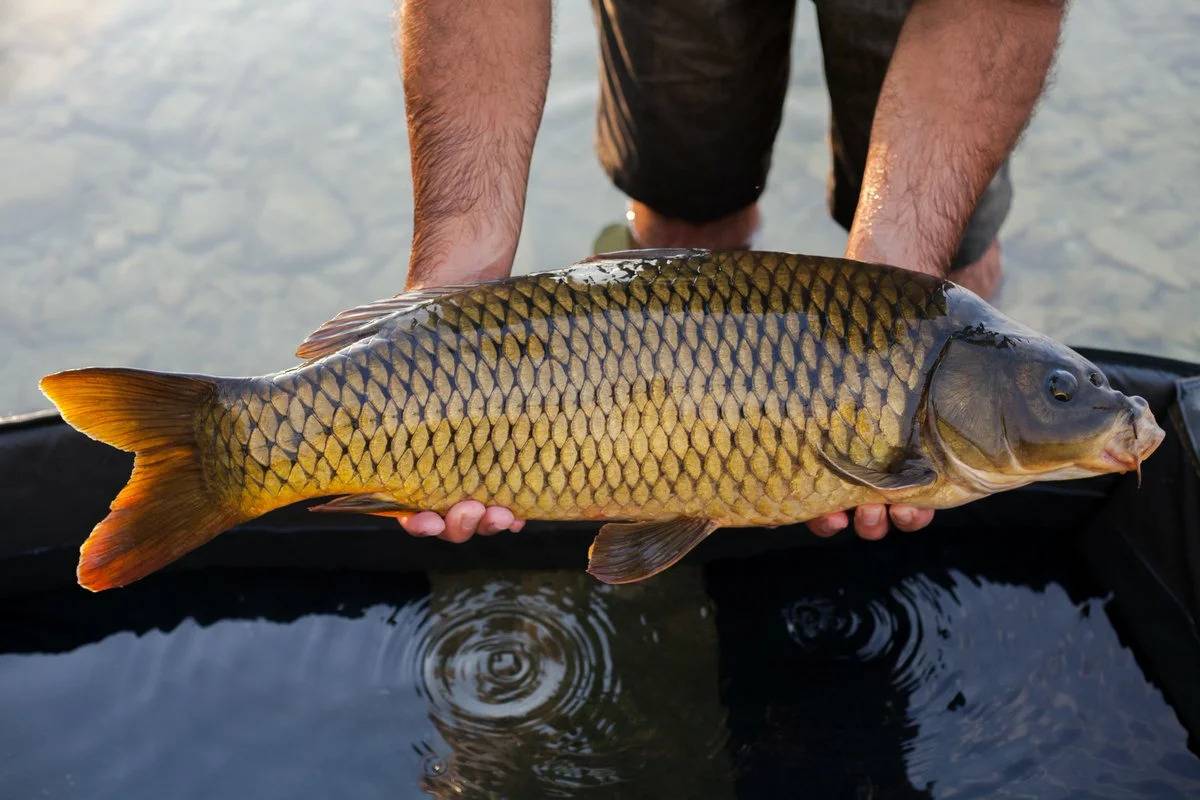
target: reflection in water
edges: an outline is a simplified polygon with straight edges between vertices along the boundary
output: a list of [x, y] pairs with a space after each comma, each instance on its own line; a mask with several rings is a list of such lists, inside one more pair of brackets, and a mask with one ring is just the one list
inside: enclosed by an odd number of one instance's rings
[[942, 591], [925, 576], [919, 576], [893, 587], [884, 597], [867, 604], [865, 608], [856, 608], [845, 592], [838, 592], [835, 597], [803, 597], [784, 607], [782, 613], [790, 637], [795, 644], [807, 651], [862, 660], [887, 660], [893, 664], [892, 680], [898, 689], [909, 690], [923, 682], [934, 667], [923, 662], [922, 644], [928, 634], [926, 627], [931, 625], [944, 636], [950, 621], [941, 607], [944, 597]]
[[977, 580], [961, 569], [936, 564], [956, 557], [923, 540], [922, 570], [911, 572], [914, 543], [792, 554], [759, 564], [721, 565], [710, 579], [722, 648], [723, 699], [731, 710], [732, 748], [737, 755], [739, 796], [773, 796], [803, 780], [817, 797], [1181, 797], [1200, 792], [1200, 762], [1185, 751], [1183, 731], [1156, 689], [1146, 681], [1104, 617], [1100, 599], [1070, 596], [1050, 575], [1071, 583], [1078, 574], [1050, 544], [991, 555], [990, 569], [1003, 573], [1008, 566], [1023, 565], [1023, 585]]
[[556, 598], [552, 586], [542, 586], [529, 595], [516, 595], [512, 586], [492, 581], [477, 593], [464, 588], [446, 600], [415, 654], [424, 692], [438, 724], [455, 729], [464, 737], [492, 737], [500, 730], [513, 729], [546, 732], [556, 719], [573, 718], [593, 700], [612, 701], [620, 688], [611, 673], [612, 665], [608, 646], [613, 630], [602, 603], [588, 603], [586, 608], [574, 609], [570, 597]]
[[651, 587], [609, 588], [580, 572], [434, 574], [425, 580], [385, 574], [286, 575], [213, 571], [156, 575], [127, 590], [85, 597], [91, 613], [80, 615], [81, 593], [76, 589], [9, 599], [0, 610], [0, 795], [104, 798], [317, 797], [571, 797], [584, 790], [625, 797], [731, 797], [730, 770], [724, 749], [725, 713], [719, 704], [712, 609], [697, 569], [683, 568]]
[[609, 644], [613, 631], [602, 596], [584, 593], [578, 608], [569, 593], [561, 594], [547, 584], [524, 595], [513, 582], [489, 580], [480, 588], [454, 588], [437, 599], [439, 607], [405, 648], [411, 670], [419, 676], [418, 689], [443, 740], [450, 744], [450, 764], [430, 758], [430, 788], [477, 791], [492, 778], [524, 769], [549, 787], [570, 788], [613, 784], [620, 779], [620, 742], [598, 752], [588, 746], [610, 725], [604, 717], [619, 700], [620, 680], [615, 676]]
[[723, 757], [724, 711], [718, 706], [711, 616], [696, 569], [682, 569], [651, 587], [610, 587], [564, 573], [434, 576], [428, 617], [418, 634], [404, 644], [402, 657], [418, 678], [417, 687], [445, 747], [428, 744], [425, 787], [438, 796], [570, 797], [583, 790], [621, 787], [625, 795], [653, 797], [674, 791], [698, 791], [716, 799], [727, 792], [728, 770]]
[[1185, 733], [1120, 641], [1066, 539], [1011, 531], [1004, 546], [944, 531], [877, 544], [800, 550], [698, 567], [685, 563], [643, 584], [609, 588], [576, 571], [487, 571], [422, 575], [210, 571], [158, 574], [124, 591], [84, 596], [77, 588], [5, 598], [0, 615], [0, 796], [102, 799], [248, 797], [260, 798], [581, 797], [661, 798], [1200, 797], [1200, 762], [1184, 748]]

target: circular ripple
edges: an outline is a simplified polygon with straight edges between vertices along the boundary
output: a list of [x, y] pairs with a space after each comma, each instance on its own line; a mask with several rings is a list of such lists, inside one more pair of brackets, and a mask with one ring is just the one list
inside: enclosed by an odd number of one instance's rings
[[457, 729], [469, 729], [484, 733], [542, 727], [577, 713], [587, 702], [611, 696], [613, 688], [607, 637], [613, 632], [598, 604], [581, 611], [560, 607], [564, 598], [549, 590], [526, 594], [507, 593], [503, 584], [496, 582], [482, 591], [463, 591], [438, 611], [438, 621], [431, 625], [416, 651], [422, 688], [436, 719]]
[[533, 589], [510, 581], [498, 580], [440, 595], [416, 635], [407, 641], [402, 670], [417, 677], [417, 690], [427, 704], [430, 716], [446, 746], [446, 771], [436, 776], [426, 773], [427, 782], [449, 785], [455, 792], [488, 792], [498, 775], [513, 780], [515, 760], [528, 765], [527, 778], [554, 789], [605, 785], [619, 780], [621, 755], [618, 743], [606, 751], [604, 733], [612, 724], [605, 716], [618, 706], [621, 685], [615, 677], [609, 639], [613, 634], [603, 595], [593, 590], [578, 595], [551, 587]]
[[789, 637], [804, 650], [827, 657], [841, 658], [865, 663], [881, 661], [888, 664], [893, 684], [900, 689], [911, 689], [926, 681], [940, 660], [938, 646], [929, 642], [930, 632], [936, 633], [940, 642], [948, 626], [950, 611], [959, 607], [953, 593], [921, 575], [898, 584], [881, 596], [866, 598], [840, 591], [835, 597], [819, 596], [801, 598], [784, 607], [783, 614]]

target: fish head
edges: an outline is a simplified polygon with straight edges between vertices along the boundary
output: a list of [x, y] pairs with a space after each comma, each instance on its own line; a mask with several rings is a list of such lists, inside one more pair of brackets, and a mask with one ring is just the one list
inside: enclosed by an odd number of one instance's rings
[[1113, 388], [1101, 369], [1071, 349], [1040, 334], [1018, 327], [1010, 335], [979, 327], [950, 338], [930, 378], [927, 396], [925, 428], [938, 456], [961, 481], [984, 494], [1037, 481], [1086, 477], [1106, 473], [1139, 470], [1141, 462], [1156, 449], [1165, 436], [1144, 398], [1128, 396]]

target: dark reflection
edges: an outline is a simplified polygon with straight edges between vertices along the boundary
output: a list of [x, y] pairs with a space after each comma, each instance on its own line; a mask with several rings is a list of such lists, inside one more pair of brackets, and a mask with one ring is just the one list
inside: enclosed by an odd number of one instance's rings
[[958, 531], [925, 534], [880, 544], [821, 549], [713, 565], [709, 572], [710, 592], [718, 608], [723, 698], [728, 707], [738, 794], [744, 797], [792, 796], [793, 787], [803, 784], [813, 797], [1184, 797], [1200, 790], [1200, 763], [1185, 750], [1185, 735], [1157, 690], [1148, 684], [1102, 614], [1103, 603], [1080, 568], [1069, 538], [1008, 532], [1003, 547], [987, 546], [983, 538]]
[[840, 543], [695, 566], [686, 562], [644, 584], [607, 588], [578, 571], [500, 570], [429, 574], [207, 570], [156, 575], [127, 590], [91, 595], [75, 588], [5, 597], [0, 617], [0, 796], [85, 798], [336, 797], [904, 798], [915, 797], [1200, 797], [1200, 762], [1185, 750], [1185, 733], [1108, 622], [1107, 600], [1085, 572], [1071, 537], [1030, 530], [977, 531], [945, 513], [940, 530], [878, 543]]
[[0, 795], [106, 798], [193, 797], [571, 797], [579, 795], [636, 797], [732, 797], [724, 712], [718, 702], [714, 617], [698, 569], [679, 569], [653, 585], [615, 589], [597, 584], [581, 572], [485, 572], [418, 576], [338, 572], [293, 574], [222, 570], [155, 576], [125, 591], [92, 595], [73, 589], [7, 598], [0, 611]]
[[170, 633], [187, 621], [204, 629], [223, 621], [240, 620], [262, 622], [289, 623], [310, 615], [335, 615], [348, 618], [362, 618], [371, 609], [382, 606], [401, 607], [427, 596], [430, 587], [425, 574], [410, 574], [210, 569], [159, 574], [124, 590], [92, 593], [72, 584], [60, 589], [5, 597], [0, 604], [0, 655], [11, 653], [65, 653], [122, 632], [142, 635], [151, 632]]
[[480, 573], [434, 576], [428, 625], [398, 657], [411, 659], [420, 676], [418, 686], [441, 740], [430, 752], [446, 754], [429, 762], [425, 785], [437, 796], [566, 797], [601, 789], [601, 796], [657, 797], [674, 796], [732, 797], [724, 752], [725, 714], [717, 702], [716, 645], [711, 612], [696, 569], [685, 568], [645, 586], [608, 587], [574, 573]]

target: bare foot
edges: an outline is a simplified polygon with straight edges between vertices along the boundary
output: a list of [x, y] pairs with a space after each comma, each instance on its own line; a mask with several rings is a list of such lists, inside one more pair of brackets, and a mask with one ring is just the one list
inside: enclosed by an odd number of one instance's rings
[[996, 294], [1003, 276], [1001, 261], [1001, 251], [998, 240], [993, 240], [986, 251], [977, 261], [951, 271], [949, 279], [971, 290], [989, 302]]

